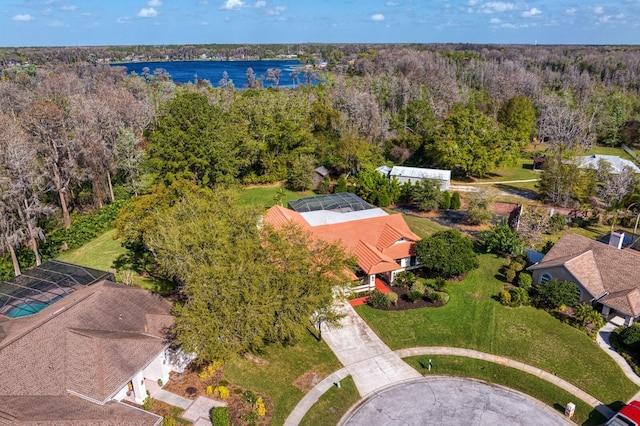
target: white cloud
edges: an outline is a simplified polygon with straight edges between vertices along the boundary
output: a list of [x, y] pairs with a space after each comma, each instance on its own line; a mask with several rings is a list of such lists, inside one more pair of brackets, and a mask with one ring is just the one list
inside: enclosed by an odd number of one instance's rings
[[268, 15], [275, 16], [279, 15], [287, 10], [287, 7], [285, 6], [277, 6], [277, 7], [270, 9], [266, 12], [267, 14]]
[[26, 22], [31, 21], [35, 19], [34, 17], [28, 14], [19, 14], [12, 17], [12, 20], [18, 22]]
[[573, 7], [565, 10], [565, 13], [568, 15], [575, 15], [577, 13], [578, 9]]
[[624, 20], [625, 16], [623, 13], [619, 13], [621, 14], [613, 15], [609, 15], [603, 16], [599, 18], [599, 22], [606, 24], [610, 24], [619, 22], [620, 21]]
[[498, 2], [488, 2], [480, 5], [479, 11], [482, 13], [491, 13], [504, 12], [509, 11], [514, 9], [514, 3]]
[[197, 4], [200, 5], [207, 5], [209, 4], [208, 0], [199, 0]]
[[116, 19], [116, 23], [119, 24], [127, 24], [131, 22], [131, 18], [127, 16], [123, 16], [125, 17], [119, 17]]
[[530, 10], [522, 12], [521, 16], [526, 17], [532, 17], [538, 15], [542, 13], [539, 9], [535, 8], [530, 9]]
[[75, 11], [77, 8], [77, 6], [73, 5], [69, 5], [71, 6], [62, 6], [61, 9], [63, 11]]
[[394, 7], [399, 5], [399, 3], [391, 1], [387, 1], [385, 4], [385, 6], [390, 7]]
[[153, 8], [154, 7], [158, 7], [162, 6], [162, 1], [160, 0], [149, 0], [147, 4], [148, 6]]
[[596, 14], [603, 14], [604, 12], [604, 8], [600, 6], [598, 6], [593, 8], [593, 12]]
[[68, 26], [67, 25], [60, 21], [56, 20], [49, 22], [48, 26], [53, 27], [59, 28], [64, 27]]
[[152, 7], [148, 8], [144, 8], [139, 11], [138, 15], [139, 17], [148, 18], [152, 18], [157, 16], [158, 12]]
[[226, 10], [232, 10], [239, 9], [245, 6], [245, 3], [241, 0], [227, 0], [224, 4], [221, 8], [221, 9]]
[[479, 0], [470, 0], [465, 4], [469, 6], [474, 6], [479, 3]]
[[384, 21], [385, 18], [383, 14], [375, 14], [371, 16], [371, 20], [376, 21]]
[[501, 19], [497, 18], [493, 17], [495, 18], [491, 18], [489, 22], [492, 24], [499, 24], [503, 21]]
[[255, 7], [257, 8], [261, 8], [265, 7], [267, 3], [265, 2], [267, 1], [258, 1], [255, 3]]

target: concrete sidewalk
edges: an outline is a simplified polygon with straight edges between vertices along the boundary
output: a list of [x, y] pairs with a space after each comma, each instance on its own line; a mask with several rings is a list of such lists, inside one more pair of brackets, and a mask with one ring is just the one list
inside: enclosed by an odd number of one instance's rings
[[[396, 353], [403, 358], [412, 356], [427, 355], [441, 355], [460, 356], [483, 360], [513, 368], [526, 372], [549, 382], [561, 388], [585, 402], [609, 419], [616, 413], [602, 402], [570, 383], [550, 373], [533, 366], [501, 356], [490, 354], [468, 349], [445, 347], [417, 347], [398, 350]], [[437, 372], [437, 364], [433, 367]]]
[[[613, 321], [611, 321], [599, 330], [596, 339], [598, 344], [620, 367], [627, 377], [637, 385], [640, 386], [640, 378], [633, 370], [624, 358], [611, 346], [610, 339], [611, 333], [622, 324], [617, 324]], [[640, 391], [630, 399], [633, 400], [640, 400]]]

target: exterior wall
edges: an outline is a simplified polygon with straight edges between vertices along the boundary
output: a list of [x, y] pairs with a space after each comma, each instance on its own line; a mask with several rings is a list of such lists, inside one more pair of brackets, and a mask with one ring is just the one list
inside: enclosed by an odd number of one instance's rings
[[144, 376], [142, 370], [136, 374], [132, 380], [134, 396], [135, 402], [138, 404], [142, 404], [144, 400], [147, 396], [146, 391], [146, 387], [144, 381]]
[[[422, 181], [424, 179], [422, 178], [415, 178], [399, 176], [394, 176], [400, 184], [404, 183], [409, 182], [414, 185], [418, 182]], [[450, 181], [448, 180], [432, 179], [440, 183], [441, 190], [448, 190], [450, 185]]]
[[166, 351], [162, 351], [155, 359], [150, 362], [148, 366], [143, 369], [143, 377], [155, 381], [159, 379], [164, 383], [167, 383], [169, 379], [169, 373], [171, 369], [170, 364], [166, 361], [165, 352]]
[[571, 274], [563, 267], [559, 265], [559, 267], [548, 268], [536, 270], [532, 271], [532, 275], [534, 284], [538, 284], [540, 282], [540, 278], [542, 274], [546, 273], [559, 280], [563, 280], [570, 281], [575, 283], [580, 293], [580, 302], [589, 302], [595, 297], [602, 296], [600, 295], [592, 295], [577, 281], [575, 277]]

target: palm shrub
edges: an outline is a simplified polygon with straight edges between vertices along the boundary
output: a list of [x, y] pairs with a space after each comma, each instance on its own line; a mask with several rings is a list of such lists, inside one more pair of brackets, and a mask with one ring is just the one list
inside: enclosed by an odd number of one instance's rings
[[414, 303], [421, 299], [423, 295], [421, 292], [415, 290], [411, 290], [407, 293], [407, 297]]
[[396, 305], [398, 300], [398, 295], [394, 292], [389, 292], [391, 293], [387, 293], [386, 296], [391, 304]]
[[398, 286], [401, 287], [409, 287], [416, 281], [416, 277], [415, 276], [412, 272], [408, 271], [403, 271], [396, 274], [393, 283]]

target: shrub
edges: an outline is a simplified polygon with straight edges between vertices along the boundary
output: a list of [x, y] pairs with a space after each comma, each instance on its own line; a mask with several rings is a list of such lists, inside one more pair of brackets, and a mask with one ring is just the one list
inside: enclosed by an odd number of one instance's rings
[[408, 271], [403, 271], [396, 274], [395, 275], [394, 280], [394, 284], [399, 286], [402, 287], [408, 287], [412, 285], [416, 280], [415, 276], [412, 272]]
[[507, 268], [504, 273], [505, 278], [507, 282], [512, 283], [515, 279], [516, 275], [516, 271], [510, 268]]
[[323, 177], [323, 180], [319, 182], [316, 188], [315, 192], [318, 194], [329, 194], [331, 190], [331, 184], [329, 175], [328, 174]]
[[407, 293], [407, 297], [414, 303], [421, 299], [423, 295], [421, 292], [413, 290], [412, 290]]
[[387, 296], [383, 293], [377, 290], [374, 290], [367, 303], [374, 308], [382, 309], [386, 309], [390, 307], [391, 302]]
[[257, 398], [256, 394], [249, 390], [246, 390], [244, 393], [244, 399], [247, 403], [252, 404], [257, 400]]
[[213, 394], [213, 389], [214, 389], [212, 385], [210, 385], [206, 387], [206, 394], [209, 395]]
[[443, 304], [441, 305], [444, 305], [448, 303], [450, 297], [448, 293], [440, 291], [436, 291], [431, 293], [430, 293], [429, 297], [434, 303], [438, 303], [439, 302]]
[[218, 397], [223, 400], [229, 398], [230, 394], [230, 393], [229, 389], [225, 386], [219, 386], [214, 389], [213, 394], [213, 395]]
[[256, 401], [256, 413], [259, 415], [257, 416], [264, 417], [266, 414], [266, 407], [262, 398], [263, 397], [258, 397], [258, 399]]
[[338, 179], [335, 187], [334, 190], [335, 193], [340, 193], [347, 192], [348, 188], [347, 187], [348, 185], [346, 177], [342, 174]]
[[398, 300], [398, 296], [395, 292], [391, 292], [387, 294], [386, 295], [386, 296], [391, 304], [396, 305]]
[[425, 286], [423, 282], [421, 281], [417, 281], [413, 283], [411, 287], [411, 291], [419, 292], [422, 296], [424, 294], [425, 290]]
[[538, 295], [537, 302], [542, 308], [558, 309], [563, 306], [568, 306], [573, 307], [578, 303], [579, 299], [576, 286], [573, 282], [564, 280], [564, 282], [554, 278], [549, 281], [538, 286]]
[[625, 345], [636, 349], [640, 348], [640, 323], [635, 323], [623, 330], [620, 334], [622, 341]]
[[490, 229], [479, 233], [480, 246], [488, 253], [503, 254], [518, 255], [524, 251], [524, 245], [516, 232], [506, 225], [497, 225]]
[[463, 274], [479, 266], [479, 261], [477, 256], [473, 249], [473, 244], [470, 238], [466, 237], [460, 232], [456, 230], [446, 230], [437, 232], [426, 238], [419, 241], [416, 245], [416, 251], [418, 256], [425, 267], [437, 273], [442, 277], [446, 278]]
[[524, 266], [523, 264], [517, 261], [512, 261], [510, 265], [509, 264], [510, 269], [512, 269], [517, 272], [523, 270]]
[[228, 407], [215, 407], [211, 412], [210, 418], [213, 426], [230, 426], [230, 416]]
[[443, 191], [441, 197], [440, 204], [440, 208], [444, 210], [447, 210], [451, 208], [451, 193], [448, 191]]
[[150, 411], [153, 405], [155, 399], [151, 398], [149, 391], [147, 391], [147, 395], [145, 399], [143, 400], [142, 404], [142, 408], [146, 411]]
[[522, 272], [518, 275], [518, 278], [517, 283], [518, 287], [522, 288], [528, 291], [532, 286], [532, 277], [529, 273]]
[[529, 296], [528, 291], [522, 288], [518, 287], [514, 287], [509, 290], [510, 298], [511, 300], [510, 305], [514, 307], [530, 305], [530, 300]]
[[509, 306], [511, 305], [511, 295], [509, 291], [505, 289], [500, 292], [499, 297], [500, 302], [502, 305]]
[[174, 418], [169, 416], [164, 416], [163, 419], [163, 426], [175, 426], [176, 424], [176, 422]]
[[447, 282], [444, 278], [440, 277], [437, 277], [431, 282], [429, 284], [430, 287], [437, 291], [443, 291], [446, 286]]
[[454, 191], [451, 197], [450, 209], [455, 210], [459, 210], [461, 207], [461, 201], [459, 192], [455, 191]]

